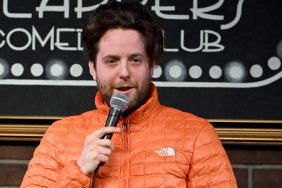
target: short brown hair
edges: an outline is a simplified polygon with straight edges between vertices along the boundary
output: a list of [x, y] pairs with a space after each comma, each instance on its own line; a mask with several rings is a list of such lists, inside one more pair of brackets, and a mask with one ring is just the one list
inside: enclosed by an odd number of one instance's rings
[[91, 16], [87, 25], [83, 31], [82, 37], [85, 43], [84, 51], [90, 61], [96, 62], [96, 57], [99, 50], [99, 42], [102, 37], [108, 30], [113, 29], [119, 28], [126, 29], [132, 29], [137, 31], [143, 35], [145, 48], [147, 54], [149, 59], [150, 66], [156, 65], [163, 50], [163, 33], [161, 28], [157, 21], [153, 17], [150, 13], [142, 4], [138, 3], [130, 3], [112, 2], [112, 3], [101, 5], [95, 10]]

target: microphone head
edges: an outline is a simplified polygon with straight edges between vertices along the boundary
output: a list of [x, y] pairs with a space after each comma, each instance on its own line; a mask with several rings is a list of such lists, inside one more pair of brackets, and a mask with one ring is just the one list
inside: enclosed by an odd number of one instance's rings
[[113, 95], [110, 100], [110, 106], [111, 108], [115, 108], [121, 111], [122, 112], [123, 112], [127, 109], [129, 104], [128, 97], [126, 95], [119, 93], [117, 93]]

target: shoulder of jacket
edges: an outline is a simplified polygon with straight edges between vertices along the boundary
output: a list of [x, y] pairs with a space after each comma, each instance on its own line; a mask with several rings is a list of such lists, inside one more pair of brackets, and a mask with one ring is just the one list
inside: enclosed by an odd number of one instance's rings
[[84, 130], [87, 130], [87, 126], [90, 125], [86, 122], [93, 116], [95, 116], [96, 110], [91, 110], [93, 111], [88, 111], [79, 115], [69, 116], [56, 121], [51, 125], [48, 128], [45, 134], [45, 136], [49, 136], [51, 135], [52, 137], [57, 136], [61, 137], [63, 140], [64, 136], [65, 136], [69, 134], [69, 132], [80, 132]]
[[163, 107], [159, 115], [160, 121], [165, 121], [169, 127], [174, 128], [174, 129], [178, 127], [180, 129], [184, 131], [193, 133], [194, 137], [202, 133], [200, 132], [207, 131], [213, 131], [213, 126], [208, 120], [198, 116], [191, 113], [185, 112], [178, 109], [164, 106]]
[[194, 114], [188, 112], [182, 111], [178, 109], [170, 107], [164, 106], [162, 106], [161, 115], [161, 116], [165, 116], [168, 119], [186, 121], [193, 123], [202, 124], [209, 124], [208, 120], [205, 119]]
[[88, 124], [86, 123], [88, 119], [95, 115], [95, 110], [91, 110], [93, 111], [86, 112], [82, 114], [73, 116], [66, 117], [56, 121], [51, 125], [48, 128], [43, 137], [41, 141], [41, 145], [51, 145], [61, 151], [65, 150], [65, 146], [69, 144], [69, 140], [80, 139], [81, 135], [87, 134], [86, 133], [88, 129]]

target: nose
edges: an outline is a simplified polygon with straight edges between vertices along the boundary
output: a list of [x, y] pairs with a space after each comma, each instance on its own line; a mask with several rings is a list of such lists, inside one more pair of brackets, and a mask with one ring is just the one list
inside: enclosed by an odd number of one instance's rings
[[127, 80], [129, 79], [130, 75], [130, 71], [128, 63], [125, 61], [123, 62], [121, 62], [120, 67], [120, 72], [119, 76], [120, 74], [120, 79]]

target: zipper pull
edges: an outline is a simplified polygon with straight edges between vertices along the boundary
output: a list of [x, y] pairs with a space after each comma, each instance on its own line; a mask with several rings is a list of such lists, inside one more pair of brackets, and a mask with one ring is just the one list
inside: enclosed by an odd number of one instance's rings
[[123, 125], [122, 123], [123, 129], [127, 130], [127, 122], [125, 121], [123, 121]]

